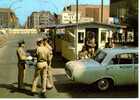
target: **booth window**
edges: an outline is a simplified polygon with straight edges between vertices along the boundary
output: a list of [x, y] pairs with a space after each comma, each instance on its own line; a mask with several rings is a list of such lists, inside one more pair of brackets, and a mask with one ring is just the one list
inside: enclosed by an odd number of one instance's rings
[[104, 41], [106, 41], [106, 31], [102, 31], [101, 34], [101, 42]]
[[84, 41], [84, 32], [78, 32], [78, 43], [83, 43]]

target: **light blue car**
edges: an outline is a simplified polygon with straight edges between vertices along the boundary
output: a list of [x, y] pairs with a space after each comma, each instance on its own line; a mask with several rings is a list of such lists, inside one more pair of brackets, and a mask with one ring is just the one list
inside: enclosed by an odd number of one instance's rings
[[65, 68], [66, 73], [68, 77], [69, 78], [74, 81], [77, 82], [88, 84], [96, 83], [98, 89], [103, 91], [108, 89], [112, 86], [117, 85], [138, 84], [138, 48], [130, 48], [124, 47], [126, 48], [106, 48], [98, 51], [96, 54], [95, 58], [91, 59], [80, 60], [72, 61], [67, 62]]

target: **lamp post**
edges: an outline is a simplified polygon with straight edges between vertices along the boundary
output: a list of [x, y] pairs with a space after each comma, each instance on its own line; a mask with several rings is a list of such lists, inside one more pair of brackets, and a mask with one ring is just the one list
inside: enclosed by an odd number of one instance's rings
[[101, 0], [101, 24], [103, 21], [103, 0]]
[[78, 46], [77, 48], [78, 44], [77, 46], [78, 40], [78, 2], [79, 4], [78, 0], [76, 0], [76, 27], [75, 40], [75, 52], [76, 56], [75, 56], [77, 60], [78, 56], [78, 51], [77, 53], [78, 48], [77, 50]]
[[[11, 0], [12, 1], [10, 5], [9, 4], [9, 9], [12, 9], [13, 5], [18, 2], [22, 2], [22, 0], [13, 0], [15, 1]], [[14, 26], [11, 24], [14, 24], [8, 21], [8, 29], [10, 26]], [[13, 9], [15, 10], [20, 8], [22, 7], [17, 7], [15, 8]]]

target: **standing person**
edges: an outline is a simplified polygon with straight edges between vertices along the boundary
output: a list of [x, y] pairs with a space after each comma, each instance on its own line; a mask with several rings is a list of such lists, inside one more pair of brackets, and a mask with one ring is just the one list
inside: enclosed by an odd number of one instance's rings
[[89, 57], [90, 57], [94, 56], [95, 52], [95, 45], [96, 47], [95, 38], [95, 33], [93, 32], [91, 33], [90, 34], [90, 35], [87, 40], [86, 43], [86, 44], [88, 51], [89, 55], [88, 53]]
[[52, 47], [48, 44], [48, 40], [49, 39], [45, 38], [43, 40], [44, 44], [44, 48], [45, 47], [48, 52], [49, 50], [48, 62], [47, 60], [48, 65], [47, 74], [47, 88], [51, 89], [52, 87], [53, 89], [53, 82], [52, 69], [51, 67], [53, 55], [53, 51]]
[[36, 88], [39, 76], [40, 73], [41, 78], [42, 90], [41, 95], [45, 96], [46, 90], [46, 85], [47, 71], [48, 66], [47, 62], [48, 56], [48, 50], [47, 52], [43, 44], [43, 40], [38, 40], [37, 42], [37, 46], [38, 46], [36, 50], [37, 62], [37, 64], [35, 70], [33, 82], [32, 89], [32, 91], [33, 95], [36, 91]]
[[18, 47], [16, 51], [17, 52], [18, 62], [18, 88], [20, 89], [24, 89], [24, 81], [23, 83], [25, 71], [26, 65], [25, 61], [27, 60], [27, 55], [24, 49], [25, 45], [25, 43], [26, 42], [22, 41], [18, 43]]

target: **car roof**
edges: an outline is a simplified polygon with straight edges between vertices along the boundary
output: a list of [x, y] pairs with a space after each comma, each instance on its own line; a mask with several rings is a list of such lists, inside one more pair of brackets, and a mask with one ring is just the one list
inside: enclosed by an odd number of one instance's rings
[[120, 53], [138, 53], [138, 48], [136, 47], [120, 47], [118, 48], [104, 48], [103, 50], [104, 52], [113, 54]]

